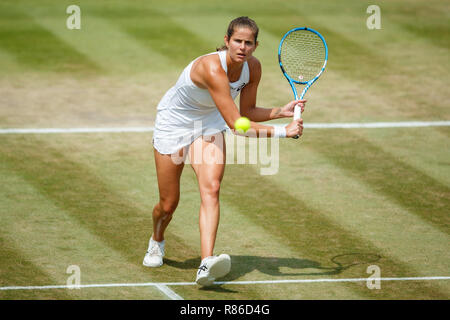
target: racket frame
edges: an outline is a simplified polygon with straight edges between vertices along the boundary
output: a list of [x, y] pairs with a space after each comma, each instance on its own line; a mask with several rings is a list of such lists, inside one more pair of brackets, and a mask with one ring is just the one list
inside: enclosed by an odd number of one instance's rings
[[[280, 42], [278, 50], [278, 58], [280, 67], [283, 74], [288, 81], [291, 87], [294, 94], [295, 100], [302, 100], [304, 96], [309, 88], [321, 75], [325, 69], [327, 64], [328, 56], [328, 48], [326, 42], [324, 38], [320, 33], [313, 29], [306, 27], [298, 27], [290, 30], [283, 36]], [[319, 73], [312, 79], [308, 81], [301, 81], [291, 78], [286, 72], [283, 66], [281, 59], [281, 49], [284, 41], [287, 36], [293, 32], [297, 31], [299, 30], [304, 30], [312, 32], [316, 34], [322, 41], [324, 45], [325, 51], [325, 60], [323, 65]], [[294, 111], [294, 120], [301, 119], [301, 109], [299, 105], [296, 105]], [[301, 84], [305, 86], [299, 98], [297, 90], [294, 84]]]

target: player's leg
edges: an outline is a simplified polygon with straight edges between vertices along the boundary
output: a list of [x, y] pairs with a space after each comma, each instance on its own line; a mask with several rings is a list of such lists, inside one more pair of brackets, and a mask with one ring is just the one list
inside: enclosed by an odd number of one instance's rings
[[[164, 232], [167, 227], [178, 204], [180, 195], [180, 178], [184, 165], [184, 161], [178, 163], [174, 161], [172, 155], [167, 155], [159, 153], [157, 150], [154, 150], [155, 163], [158, 183], [159, 195], [160, 200], [155, 206], [153, 210], [153, 239], [157, 241], [164, 241]], [[178, 154], [183, 157], [187, 149], [181, 149]]]
[[201, 137], [194, 141], [190, 149], [190, 157], [191, 165], [196, 174], [199, 186], [201, 200], [199, 220], [202, 262], [200, 266], [196, 281], [201, 285], [211, 285], [215, 279], [226, 275], [229, 271], [231, 266], [230, 257], [224, 254], [217, 257], [213, 256], [213, 252], [216, 238], [220, 215], [219, 197], [220, 187], [224, 172], [226, 151], [224, 138], [222, 132], [214, 135], [205, 137]]
[[219, 222], [220, 213], [219, 198], [220, 185], [223, 177], [225, 166], [225, 147], [223, 133], [219, 133], [211, 136], [200, 137], [191, 144], [190, 151], [190, 159], [191, 165], [195, 172], [197, 177], [199, 188], [201, 201], [199, 217], [200, 236], [201, 246], [201, 253], [202, 259], [209, 256], [212, 256]]
[[[158, 182], [159, 194], [159, 201], [155, 206], [152, 213], [153, 223], [153, 233], [149, 241], [149, 246], [143, 262], [144, 265], [150, 267], [157, 267], [162, 265], [162, 259], [164, 255], [164, 233], [172, 218], [174, 212], [178, 204], [180, 195], [180, 178], [184, 165], [184, 161], [178, 162], [170, 155], [161, 154], [156, 150], [154, 150], [154, 156]], [[187, 147], [179, 151], [179, 156], [183, 157], [187, 151]]]

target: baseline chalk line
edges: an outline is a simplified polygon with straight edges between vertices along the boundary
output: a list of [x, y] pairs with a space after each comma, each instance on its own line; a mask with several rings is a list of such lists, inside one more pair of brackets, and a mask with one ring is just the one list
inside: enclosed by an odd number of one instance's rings
[[[450, 280], [450, 276], [432, 276], [428, 277], [396, 277], [374, 278], [338, 278], [334, 279], [330, 278], [314, 279], [296, 279], [274, 280], [244, 281], [218, 281], [214, 283], [217, 285], [242, 285], [265, 284], [281, 284], [304, 283], [345, 282], [362, 282], [379, 280], [380, 281], [429, 281]], [[146, 283], [117, 283], [95, 284], [88, 284], [75, 286], [67, 285], [28, 286], [12, 286], [0, 287], [0, 290], [35, 290], [58, 289], [89, 288], [116, 287], [147, 287], [154, 286], [169, 295], [169, 294], [178, 299], [183, 299], [167, 287], [170, 286], [191, 286], [198, 285], [194, 282], [148, 282]], [[170, 294], [167, 289], [171, 291]]]
[[[46, 134], [69, 133], [121, 133], [144, 132], [153, 132], [155, 127], [105, 127], [101, 128], [97, 127], [87, 127], [85, 128], [6, 128], [0, 129], [0, 134]], [[305, 123], [303, 128], [318, 129], [345, 129], [368, 128], [403, 128], [426, 127], [433, 127], [450, 126], [450, 121], [405, 121], [403, 122], [380, 122], [358, 123]], [[274, 124], [274, 126], [284, 126], [287, 124]]]

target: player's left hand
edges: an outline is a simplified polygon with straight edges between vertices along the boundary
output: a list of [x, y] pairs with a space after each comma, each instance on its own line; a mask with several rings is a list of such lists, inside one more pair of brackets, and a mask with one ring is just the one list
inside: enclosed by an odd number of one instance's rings
[[308, 101], [306, 100], [293, 100], [281, 108], [280, 116], [285, 117], [293, 117], [294, 115], [294, 109], [297, 104], [301, 107], [301, 111], [303, 114], [305, 107], [305, 103]]

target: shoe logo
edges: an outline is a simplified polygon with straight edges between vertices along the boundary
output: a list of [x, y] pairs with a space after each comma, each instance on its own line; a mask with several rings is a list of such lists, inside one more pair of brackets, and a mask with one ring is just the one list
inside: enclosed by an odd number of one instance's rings
[[207, 267], [206, 265], [203, 265], [198, 268], [199, 269], [198, 273], [202, 272], [200, 271], [205, 271], [206, 272], [208, 268]]
[[236, 91], [239, 91], [245, 87], [246, 83], [241, 84], [237, 89], [236, 87]]

